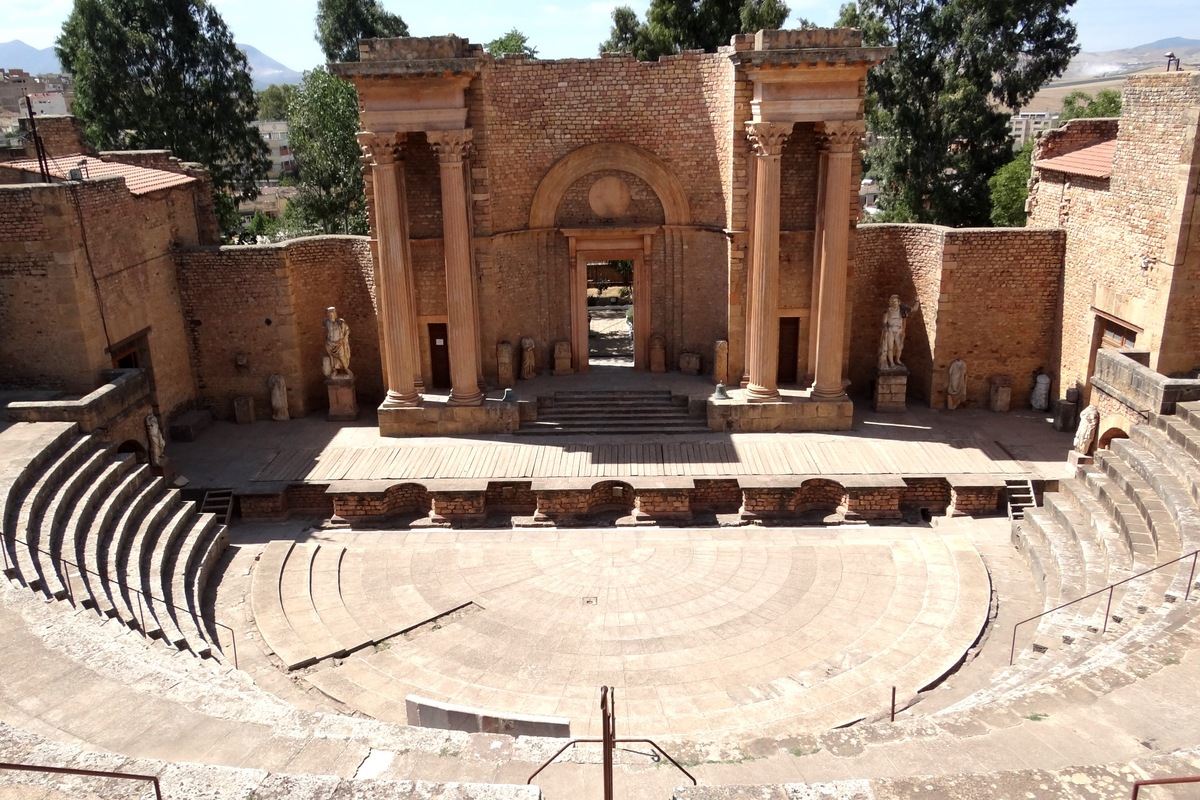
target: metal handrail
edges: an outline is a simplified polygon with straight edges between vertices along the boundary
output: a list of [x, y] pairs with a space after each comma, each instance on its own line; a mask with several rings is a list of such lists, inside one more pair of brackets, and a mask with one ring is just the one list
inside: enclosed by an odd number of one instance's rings
[[616, 744], [645, 744], [650, 746], [690, 780], [693, 785], [698, 785], [696, 778], [655, 742], [646, 738], [630, 739], [616, 739], [615, 688], [602, 685], [601, 690], [602, 730], [602, 739], [572, 739], [565, 744], [533, 773], [527, 778], [527, 785], [532, 783], [535, 777], [555, 761], [568, 749], [578, 744], [589, 743], [600, 743], [603, 748], [603, 775], [605, 800], [613, 800], [614, 795], [612, 754]]
[[1189, 783], [1200, 783], [1200, 775], [1192, 775], [1167, 778], [1150, 779], [1140, 780], [1135, 782], [1132, 789], [1131, 800], [1138, 800], [1140, 789], [1145, 786], [1170, 785]]
[[0, 770], [9, 770], [94, 777], [124, 779], [151, 783], [155, 793], [156, 800], [162, 800], [162, 795], [159, 779], [155, 776], [99, 770], [7, 763], [0, 762]]
[[1185, 592], [1185, 601], [1190, 600], [1190, 594], [1197, 567], [1197, 562], [1200, 558], [1200, 548], [1172, 560], [1156, 566], [1100, 589], [1018, 622], [1013, 627], [1009, 666], [1012, 666], [1015, 660], [1015, 650], [1017, 629], [1022, 625], [1080, 602], [1105, 592], [1109, 593], [1105, 614], [1103, 627], [1101, 633], [1106, 633], [1114, 590], [1119, 586], [1189, 558], [1193, 561]]
[[[81, 572], [105, 580], [103, 576], [93, 570], [81, 566], [65, 558], [59, 557], [41, 548], [35, 547], [34, 551], [48, 556], [59, 563], [73, 567]], [[230, 639], [234, 669], [239, 668], [236, 640], [236, 634], [233, 628], [212, 618], [212, 624], [228, 632]], [[127, 584], [123, 588], [138, 595], [140, 632], [145, 635], [146, 628], [144, 620], [145, 612], [145, 598], [147, 594]], [[149, 593], [149, 598], [163, 605], [190, 615], [192, 611]], [[69, 570], [64, 570], [63, 573], [71, 604], [78, 605]]]

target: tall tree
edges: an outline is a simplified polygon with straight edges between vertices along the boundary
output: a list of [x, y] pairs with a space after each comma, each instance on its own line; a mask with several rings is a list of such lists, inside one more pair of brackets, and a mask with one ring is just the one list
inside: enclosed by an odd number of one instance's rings
[[862, 0], [842, 6], [839, 24], [862, 28], [869, 44], [894, 44], [896, 53], [868, 76], [868, 123], [877, 137], [870, 156], [873, 173], [882, 183], [881, 203], [887, 219], [932, 222], [956, 226], [988, 224], [990, 213], [989, 177], [1012, 158], [1007, 109], [1021, 109], [1048, 80], [1061, 74], [1078, 50], [1075, 26], [1066, 15], [1075, 0]]
[[1032, 153], [1035, 142], [1031, 138], [1010, 162], [999, 169], [989, 181], [991, 204], [990, 220], [994, 225], [1004, 227], [1024, 227], [1026, 223], [1025, 207], [1031, 170]]
[[306, 73], [289, 105], [289, 139], [298, 170], [298, 192], [289, 205], [292, 216], [300, 221], [302, 227], [312, 231], [347, 234], [366, 232], [364, 188], [359, 161], [361, 153], [355, 137], [359, 122], [357, 95], [353, 86], [321, 67]]
[[358, 44], [360, 39], [409, 36], [409, 30], [402, 18], [385, 10], [378, 0], [319, 0], [316, 19], [316, 40], [322, 48], [327, 62], [349, 62], [358, 60]]
[[246, 60], [218, 12], [207, 0], [76, 0], [55, 46], [64, 69], [75, 77], [74, 113], [82, 120], [89, 141], [99, 148], [167, 148], [184, 160], [202, 163], [211, 173], [222, 223], [228, 231], [236, 221], [233, 201], [257, 196], [256, 181], [265, 178], [269, 165], [266, 146], [252, 124], [258, 109]]
[[[631, 54], [642, 60], [653, 60], [660, 56], [687, 50], [698, 49], [713, 52], [720, 46], [726, 45], [735, 33], [781, 28], [787, 20], [790, 8], [781, 0], [651, 0], [644, 22], [639, 21], [635, 12], [628, 6], [616, 7], [612, 13], [613, 24], [609, 39], [600, 45], [601, 52], [619, 52]], [[797, 24], [801, 27], [812, 27], [811, 23], [802, 19]]]
[[531, 58], [535, 58], [537, 54], [537, 48], [532, 47], [527, 36], [517, 28], [513, 28], [503, 35], [489, 42], [485, 46], [486, 51], [493, 55], [522, 55]]
[[272, 84], [257, 94], [258, 110], [258, 120], [283, 120], [287, 119], [288, 104], [295, 92], [295, 86], [290, 84]]
[[1077, 118], [1119, 117], [1122, 109], [1122, 101], [1120, 92], [1112, 89], [1103, 89], [1094, 97], [1087, 93], [1079, 90], [1073, 91], [1066, 96], [1063, 101], [1061, 116], [1061, 123]]

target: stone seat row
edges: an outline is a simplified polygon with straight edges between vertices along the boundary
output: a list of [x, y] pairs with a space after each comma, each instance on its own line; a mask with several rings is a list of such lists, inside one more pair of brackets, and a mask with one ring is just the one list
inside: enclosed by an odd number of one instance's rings
[[292, 513], [322, 514], [360, 525], [387, 521], [393, 525], [406, 522], [414, 527], [465, 527], [490, 526], [543, 527], [576, 525], [615, 515], [617, 526], [688, 522], [718, 513], [745, 522], [789, 520], [819, 516], [831, 520], [898, 520], [923, 514], [985, 515], [1002, 511], [1006, 476], [963, 474], [940, 478], [887, 475], [762, 475], [721, 478], [679, 477], [565, 478], [500, 481], [485, 479], [426, 480], [418, 482], [372, 481], [340, 481], [330, 484], [294, 484], [259, 494], [238, 495], [243, 518], [277, 518]]
[[138, 464], [132, 455], [120, 454], [94, 435], [81, 435], [73, 424], [37, 423], [42, 426], [40, 448], [23, 464], [10, 468], [1, 499], [6, 576], [49, 598], [89, 608], [148, 636], [203, 657], [213, 656], [213, 638], [204, 621], [202, 605], [205, 584], [228, 542], [228, 533], [212, 514], [202, 514], [146, 465]]

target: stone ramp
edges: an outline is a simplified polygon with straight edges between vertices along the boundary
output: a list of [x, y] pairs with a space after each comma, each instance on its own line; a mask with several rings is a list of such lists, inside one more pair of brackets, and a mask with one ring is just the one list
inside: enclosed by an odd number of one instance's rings
[[252, 577], [252, 606], [262, 638], [289, 668], [310, 666], [303, 678], [345, 705], [381, 719], [404, 723], [409, 693], [504, 714], [570, 718], [573, 736], [592, 736], [598, 731], [595, 698], [599, 684], [618, 686], [628, 724], [648, 735], [717, 735], [754, 730], [762, 733], [828, 729], [887, 711], [892, 685], [904, 702], [957, 666], [979, 635], [989, 610], [988, 576], [973, 546], [959, 535], [879, 528], [842, 536], [814, 530], [797, 533], [774, 531], [539, 534], [519, 543], [488, 534], [411, 535], [412, 545], [338, 546], [273, 542], [267, 545]]

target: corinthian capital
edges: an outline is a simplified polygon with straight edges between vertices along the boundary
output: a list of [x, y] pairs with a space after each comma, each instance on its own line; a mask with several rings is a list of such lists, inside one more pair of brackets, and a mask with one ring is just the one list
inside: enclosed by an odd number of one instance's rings
[[859, 146], [864, 134], [864, 124], [860, 121], [828, 121], [821, 124], [818, 132], [822, 148], [831, 152], [850, 152]]
[[793, 123], [761, 122], [746, 122], [747, 137], [756, 155], [760, 157], [777, 157], [781, 155], [784, 146], [793, 129]]
[[405, 138], [404, 134], [390, 134], [378, 135], [372, 132], [364, 131], [356, 134], [356, 139], [362, 151], [364, 160], [371, 166], [382, 166], [394, 163], [401, 156], [399, 149]]
[[470, 128], [457, 130], [431, 131], [427, 133], [427, 139], [442, 163], [448, 163], [460, 161], [468, 155], [473, 138], [473, 132]]

